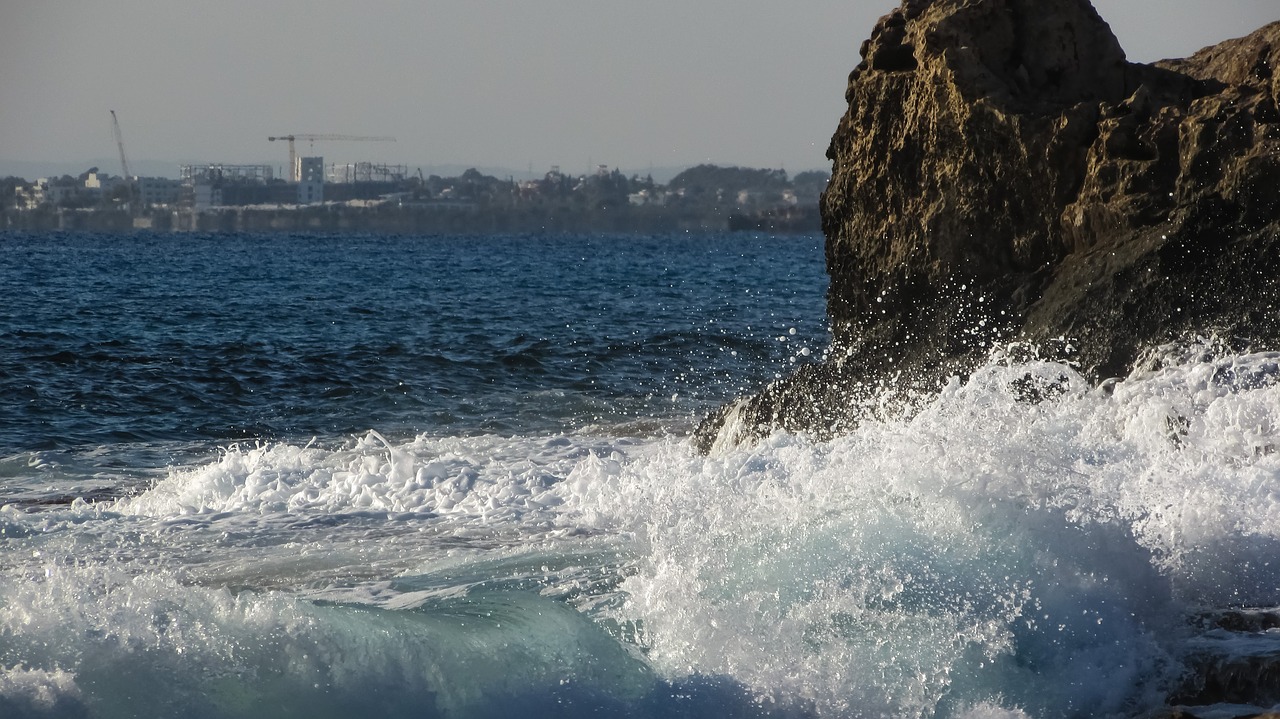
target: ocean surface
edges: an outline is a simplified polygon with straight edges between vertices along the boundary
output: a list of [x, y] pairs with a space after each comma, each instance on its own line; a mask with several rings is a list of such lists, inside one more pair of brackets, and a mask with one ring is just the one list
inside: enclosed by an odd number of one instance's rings
[[[787, 435], [701, 457], [687, 436], [713, 408], [823, 355], [827, 342], [822, 238], [754, 235], [428, 237], [213, 235], [0, 235], [0, 717], [963, 717], [967, 719], [1133, 715], [1159, 704], [1182, 683], [1197, 651], [1219, 637], [1188, 620], [1207, 609], [1280, 605], [1280, 357], [1218, 353], [1209, 342], [1162, 349], [1135, 374], [1094, 388], [1071, 367], [999, 350], [972, 377], [830, 441]], [[1053, 389], [1032, 403], [1017, 388], [1029, 381]]]

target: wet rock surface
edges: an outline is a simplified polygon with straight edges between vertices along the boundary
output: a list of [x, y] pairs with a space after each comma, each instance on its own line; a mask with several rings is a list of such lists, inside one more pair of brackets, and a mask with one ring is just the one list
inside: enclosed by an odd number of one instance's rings
[[1196, 334], [1212, 334], [1234, 348], [1274, 348], [1280, 329], [1280, 22], [1201, 51], [1189, 58], [1148, 64], [1129, 63], [1107, 24], [1086, 0], [909, 0], [877, 23], [847, 86], [848, 107], [828, 148], [834, 174], [821, 203], [830, 284], [828, 307], [834, 342], [823, 363], [810, 366], [707, 419], [694, 436], [700, 448], [754, 439], [777, 429], [831, 436], [854, 425], [876, 406], [883, 408], [886, 387], [904, 398], [934, 389], [986, 359], [993, 345], [1020, 339], [1074, 362], [1094, 381], [1128, 372], [1146, 348]]
[[[1280, 610], [1228, 610], [1206, 614], [1198, 620], [1202, 633], [1191, 642], [1186, 660], [1188, 673], [1183, 684], [1170, 698], [1171, 703], [1182, 707], [1191, 714], [1208, 712], [1205, 707], [1228, 705], [1256, 705], [1266, 707], [1280, 705], [1280, 618]], [[1251, 714], [1247, 711], [1232, 716]]]
[[1270, 719], [1280, 716], [1280, 626], [1280, 609], [1231, 609], [1205, 613], [1192, 620], [1199, 633], [1192, 641], [1184, 661], [1187, 671], [1182, 684], [1169, 698], [1170, 706], [1140, 715], [1144, 719]]

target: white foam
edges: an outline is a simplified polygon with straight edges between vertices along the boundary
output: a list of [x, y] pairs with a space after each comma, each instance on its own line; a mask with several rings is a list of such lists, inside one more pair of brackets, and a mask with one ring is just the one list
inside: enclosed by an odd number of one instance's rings
[[48, 670], [27, 668], [20, 665], [12, 667], [0, 667], [0, 706], [20, 712], [41, 713], [54, 711], [80, 701], [81, 693], [73, 674], [58, 668]]
[[565, 438], [420, 438], [397, 447], [375, 432], [370, 432], [348, 449], [335, 451], [281, 444], [228, 447], [216, 462], [197, 467], [176, 469], [147, 493], [120, 501], [114, 509], [124, 514], [163, 517], [224, 512], [336, 514], [354, 512], [418, 513], [516, 519], [527, 513], [545, 512], [561, 502], [554, 488], [592, 448]]
[[[617, 552], [617, 581], [598, 589], [599, 571], [584, 571], [580, 588], [557, 587], [576, 606], [640, 644], [646, 661], [673, 682], [695, 676], [729, 676], [763, 697], [808, 702], [822, 715], [1009, 717], [1101, 714], [1157, 704], [1182, 670], [1178, 655], [1195, 647], [1183, 619], [1200, 606], [1280, 603], [1280, 372], [1276, 355], [1174, 354], [1102, 389], [1091, 388], [1065, 364], [996, 360], [896, 419], [868, 420], [848, 435], [826, 443], [785, 435], [700, 457], [681, 439], [596, 437], [420, 437], [396, 444], [373, 432], [341, 448], [273, 444], [229, 447], [208, 464], [176, 469], [148, 492], [109, 505], [0, 515], [0, 529], [23, 552], [6, 571], [0, 630], [33, 646], [63, 646], [40, 671], [53, 672], [85, 637], [102, 633], [148, 651], [232, 652], [256, 632], [324, 633], [325, 615], [297, 597], [333, 599], [412, 613], [464, 597], [499, 574], [531, 575], [529, 568], [485, 563], [533, 537]], [[281, 594], [233, 595], [220, 586], [279, 587]], [[392, 578], [414, 572], [440, 579], [399, 585]], [[62, 574], [79, 561], [98, 568], [87, 574]], [[153, 616], [173, 616], [176, 600], [183, 621], [155, 624]], [[474, 537], [499, 535], [503, 541], [464, 545]]]
[[[576, 496], [573, 506], [590, 518], [635, 531], [645, 549], [641, 571], [623, 584], [630, 598], [620, 616], [642, 623], [650, 659], [667, 674], [722, 673], [744, 680], [761, 692], [807, 696], [826, 710], [917, 717], [1002, 695], [1034, 715], [1064, 711], [1111, 712], [1153, 700], [1178, 673], [1182, 615], [1195, 605], [1246, 602], [1273, 604], [1280, 598], [1275, 554], [1280, 538], [1280, 455], [1271, 452], [1280, 422], [1280, 395], [1270, 354], [1217, 359], [1196, 359], [1133, 375], [1108, 392], [1090, 389], [1070, 367], [1051, 363], [992, 363], [900, 421], [869, 421], [850, 435], [822, 445], [780, 434], [759, 445], [703, 458], [675, 446], [609, 472], [598, 468], [587, 485], [604, 488]], [[1028, 377], [1049, 400], [1024, 402]]]

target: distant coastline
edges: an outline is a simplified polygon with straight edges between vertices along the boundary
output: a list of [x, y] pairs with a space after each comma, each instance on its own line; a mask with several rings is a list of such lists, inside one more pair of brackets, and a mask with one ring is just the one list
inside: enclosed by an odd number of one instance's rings
[[140, 230], [209, 232], [278, 231], [487, 234], [492, 233], [583, 232], [646, 233], [678, 231], [708, 232], [745, 230], [778, 233], [813, 233], [821, 230], [818, 200], [830, 176], [824, 171], [801, 172], [790, 178], [784, 170], [699, 165], [676, 174], [667, 184], [602, 166], [590, 174], [568, 175], [554, 167], [538, 180], [503, 179], [470, 169], [455, 177], [408, 175], [403, 167], [361, 176], [356, 182], [287, 182], [249, 167], [215, 166], [184, 168], [184, 180], [112, 176], [92, 168], [76, 177], [43, 178], [35, 182], [13, 177], [0, 180], [0, 228], [24, 231], [81, 230], [103, 232], [130, 232]]

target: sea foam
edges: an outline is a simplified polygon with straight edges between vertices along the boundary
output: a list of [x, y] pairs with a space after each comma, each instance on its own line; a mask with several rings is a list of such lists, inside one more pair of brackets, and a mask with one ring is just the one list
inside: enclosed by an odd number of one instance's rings
[[1218, 355], [1202, 348], [1157, 356], [1129, 377], [1093, 387], [1067, 364], [998, 358], [898, 416], [870, 420], [830, 442], [783, 434], [702, 457], [679, 436], [617, 437], [606, 433], [529, 436], [414, 437], [393, 442], [373, 431], [336, 448], [278, 443], [228, 447], [207, 463], [177, 469], [137, 497], [30, 513], [6, 509], [0, 520], [14, 549], [0, 589], [5, 701], [62, 696], [86, 706], [141, 707], [115, 690], [115, 678], [140, 670], [165, 689], [161, 715], [176, 715], [202, 692], [207, 716], [243, 716], [253, 704], [289, 696], [296, 713], [376, 705], [392, 717], [429, 704], [440, 716], [488, 716], [517, 705], [534, 712], [718, 715], [726, 705], [745, 715], [1024, 717], [1129, 714], [1157, 705], [1182, 681], [1187, 653], [1206, 643], [1188, 619], [1205, 608], [1279, 604], [1280, 371], [1276, 354]]
[[1280, 602], [1276, 555], [1280, 460], [1274, 452], [1280, 398], [1275, 355], [1171, 357], [1103, 389], [1090, 388], [1069, 365], [996, 361], [896, 421], [869, 421], [849, 435], [824, 444], [786, 435], [707, 458], [672, 451], [597, 477], [589, 508], [636, 532], [642, 543], [640, 570], [622, 585], [629, 599], [620, 612], [645, 627], [641, 639], [654, 665], [669, 673], [726, 673], [767, 695], [803, 696], [835, 715], [914, 716], [961, 713], [965, 706], [1000, 706], [1038, 716], [1123, 712], [1155, 702], [1180, 678], [1179, 652], [1188, 632], [1183, 619], [1197, 607]]

